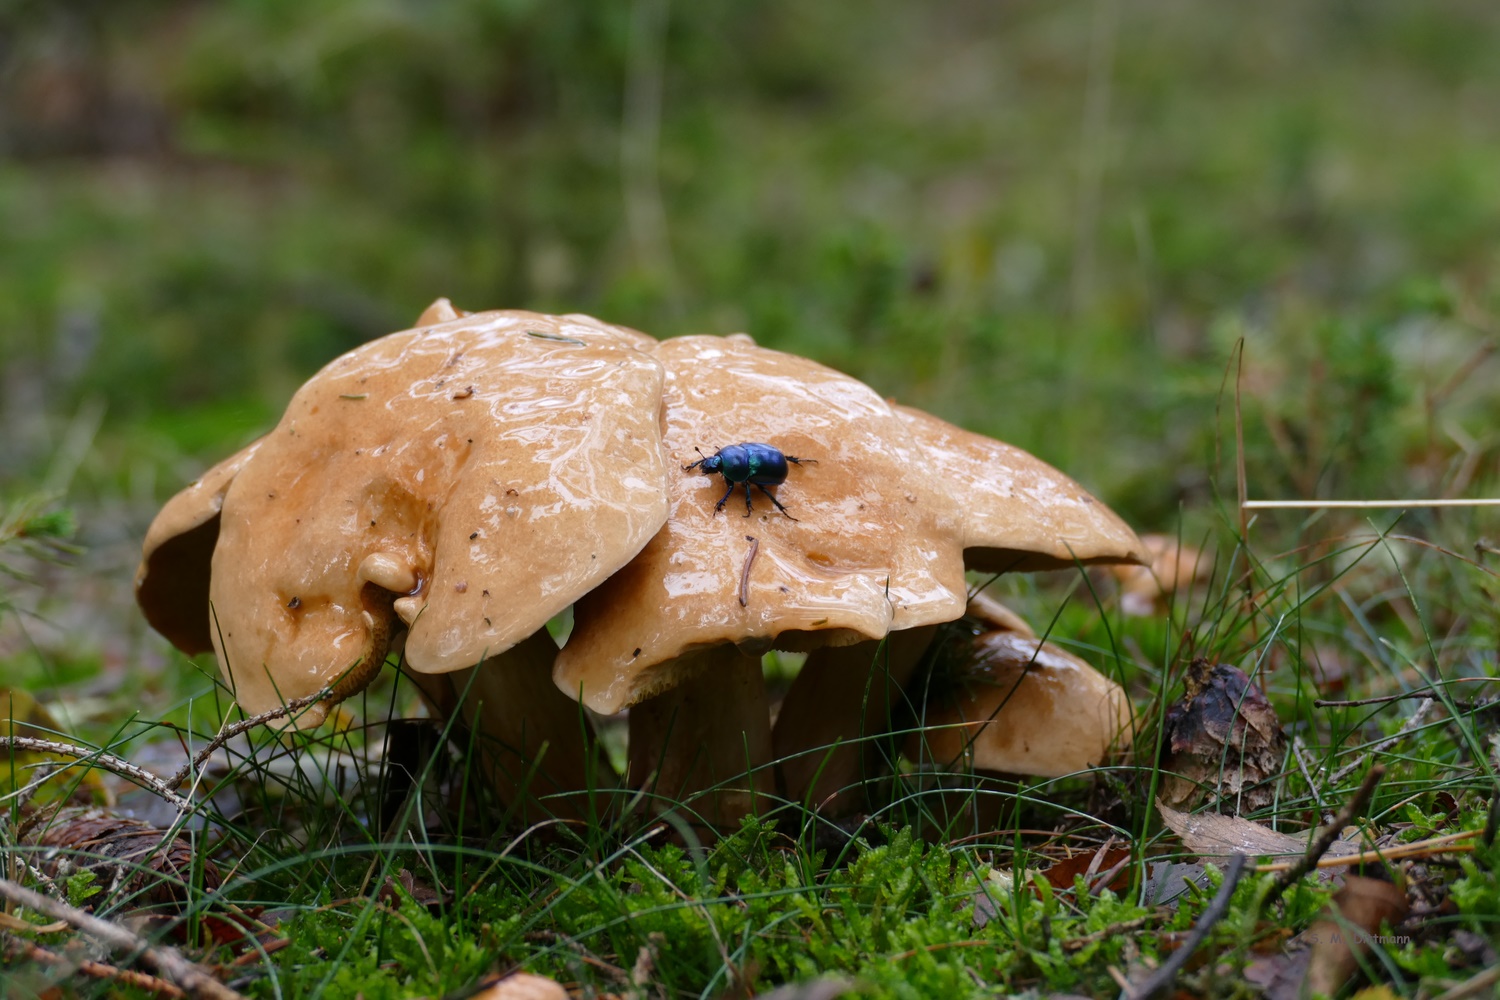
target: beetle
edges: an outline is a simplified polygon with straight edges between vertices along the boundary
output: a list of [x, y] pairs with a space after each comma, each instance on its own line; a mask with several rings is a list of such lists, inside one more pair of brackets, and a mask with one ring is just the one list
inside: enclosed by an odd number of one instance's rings
[[708, 474], [720, 473], [728, 484], [728, 489], [715, 506], [715, 513], [722, 511], [728, 500], [738, 486], [744, 484], [747, 518], [753, 511], [750, 487], [753, 485], [760, 489], [783, 514], [792, 520], [797, 521], [766, 487], [783, 483], [789, 474], [789, 464], [817, 464], [816, 460], [787, 455], [773, 445], [756, 442], [746, 442], [719, 449], [714, 455], [706, 456], [697, 448], [700, 459], [683, 467], [685, 472], [697, 468]]

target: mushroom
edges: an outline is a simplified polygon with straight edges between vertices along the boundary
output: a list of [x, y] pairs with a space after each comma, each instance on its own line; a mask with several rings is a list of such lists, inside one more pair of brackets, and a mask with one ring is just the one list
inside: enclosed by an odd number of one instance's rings
[[1019, 633], [1026, 636], [1035, 636], [1035, 632], [1027, 621], [1012, 609], [998, 600], [982, 591], [971, 596], [968, 603], [967, 615], [978, 622], [989, 631], [1006, 631]]
[[211, 556], [219, 535], [222, 504], [230, 483], [263, 442], [263, 438], [218, 463], [168, 501], [151, 524], [143, 543], [143, 556], [134, 581], [137, 600], [149, 624], [189, 656], [212, 650], [209, 592]]
[[1213, 567], [1210, 560], [1198, 549], [1180, 543], [1177, 538], [1159, 534], [1148, 534], [1141, 536], [1146, 565], [1110, 567], [1110, 571], [1119, 586], [1121, 611], [1128, 616], [1144, 617], [1163, 612], [1180, 591], [1188, 591], [1211, 580]]
[[1051, 643], [1014, 631], [991, 631], [974, 638], [949, 691], [926, 702], [921, 720], [923, 728], [907, 737], [905, 752], [908, 759], [949, 768], [966, 761], [978, 770], [1002, 774], [1060, 777], [1098, 765], [1113, 747], [1129, 745], [1133, 715], [1123, 689], [1082, 660]]
[[554, 675], [559, 687], [606, 715], [630, 706], [631, 781], [641, 785], [654, 773], [657, 794], [677, 800], [759, 767], [747, 789], [719, 792], [699, 810], [711, 823], [731, 821], [748, 808], [750, 795], [769, 788], [769, 722], [758, 655], [771, 647], [798, 650], [853, 643], [956, 618], [964, 612], [965, 586], [960, 548], [963, 512], [945, 483], [930, 472], [907, 422], [868, 386], [812, 361], [757, 347], [746, 337], [695, 336], [663, 341], [655, 353], [665, 368], [665, 447], [672, 461], [684, 468], [703, 450], [756, 441], [818, 463], [795, 466], [776, 491], [785, 515], [762, 496], [751, 517], [714, 507], [724, 493], [720, 479], [681, 471], [669, 480], [670, 510], [666, 525], [634, 560], [575, 606], [575, 629], [559, 655]]
[[[417, 672], [442, 673], [464, 669], [532, 671], [544, 681], [479, 682], [485, 726], [500, 734], [527, 733], [518, 750], [549, 742], [548, 774], [563, 787], [586, 776], [554, 772], [552, 764], [585, 759], [575, 705], [545, 683], [551, 668], [533, 638], [551, 618], [632, 558], [666, 520], [666, 476], [660, 436], [661, 365], [648, 353], [652, 338], [583, 316], [556, 317], [524, 312], [463, 314], [441, 299], [422, 315], [429, 325], [373, 341], [333, 361], [298, 391], [274, 431], [168, 503], [149, 533], [137, 591], [149, 619], [186, 650], [210, 638], [242, 708], [254, 714], [332, 686], [329, 700], [308, 710], [300, 724], [317, 724], [330, 704], [362, 688], [386, 658], [394, 632], [406, 628], [404, 659]], [[498, 694], [518, 686], [552, 704], [500, 705]], [[508, 661], [502, 655], [519, 643], [526, 647]], [[443, 698], [440, 683], [423, 687]], [[178, 570], [182, 584], [164, 582]]]
[[[1021, 449], [966, 431], [914, 408], [898, 406], [894, 409], [918, 444], [916, 460], [951, 497], [962, 518], [945, 544], [962, 552], [963, 563], [970, 569], [992, 573], [1057, 569], [1079, 564], [1138, 562], [1141, 546], [1132, 529], [1070, 478]], [[878, 659], [874, 645], [855, 650], [824, 650], [811, 654], [784, 699], [775, 727], [774, 744], [788, 795], [821, 804], [833, 812], [849, 808], [856, 798], [848, 793], [870, 768], [859, 739], [885, 731], [890, 712], [924, 652], [914, 640], [891, 646], [890, 655]], [[885, 677], [883, 686], [867, 682], [873, 666]]]
[[960, 428], [914, 408], [898, 405], [897, 410], [916, 437], [927, 460], [959, 499], [964, 516], [964, 556], [967, 567], [980, 573], [1027, 572], [1064, 569], [1080, 565], [1141, 563], [1144, 549], [1131, 527], [1065, 474], [1019, 448]]
[[[1133, 736], [1131, 704], [1123, 690], [1084, 661], [1053, 644], [1019, 631], [997, 630], [966, 638], [956, 647], [959, 663], [948, 684], [931, 694], [918, 713], [918, 726], [905, 737], [903, 754], [923, 772], [978, 774], [984, 783], [1017, 776], [1060, 777], [1100, 765], [1114, 749], [1128, 747]], [[980, 804], [980, 828], [994, 826], [993, 799]], [[950, 819], [969, 804], [970, 781], [961, 803], [947, 804], [946, 813]]]

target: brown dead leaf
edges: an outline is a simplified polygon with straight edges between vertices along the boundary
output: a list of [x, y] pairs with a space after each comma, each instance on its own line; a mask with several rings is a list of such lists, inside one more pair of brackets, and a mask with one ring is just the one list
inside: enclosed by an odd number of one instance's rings
[[1369, 950], [1373, 939], [1383, 924], [1397, 924], [1407, 913], [1406, 893], [1390, 882], [1350, 875], [1330, 902], [1330, 911], [1303, 934], [1312, 945], [1312, 955], [1303, 988], [1305, 993], [1334, 995], [1343, 987], [1358, 970], [1359, 956]]
[[[1090, 893], [1106, 888], [1116, 891], [1128, 889], [1131, 881], [1128, 865], [1133, 853], [1128, 849], [1106, 845], [1093, 852], [1085, 851], [1054, 861], [1050, 867], [1040, 874], [1057, 890], [1072, 890], [1077, 877], [1084, 876]], [[1102, 884], [1105, 875], [1109, 877], [1107, 884]]]
[[388, 876], [376, 898], [394, 908], [399, 907], [401, 901], [397, 886], [421, 905], [427, 907], [441, 906], [446, 899], [430, 886], [413, 875], [408, 869], [402, 868], [393, 876]]
[[1367, 951], [1383, 923], [1393, 925], [1402, 919], [1408, 910], [1405, 892], [1389, 882], [1349, 875], [1321, 917], [1288, 944], [1286, 953], [1254, 961], [1245, 971], [1246, 979], [1262, 988], [1264, 1000], [1295, 1000], [1316, 994], [1335, 995], [1358, 971], [1359, 957]]
[[[33, 827], [22, 842], [41, 849], [41, 870], [50, 877], [63, 880], [83, 870], [93, 873], [96, 886], [108, 891], [99, 895], [99, 900], [123, 891], [132, 906], [176, 907], [184, 902], [185, 886], [193, 883], [194, 847], [183, 835], [167, 840], [167, 832], [150, 824], [100, 808], [71, 808], [58, 811], [48, 822]], [[219, 887], [222, 878], [212, 861], [203, 861], [203, 886], [210, 891]]]
[[[1158, 801], [1157, 807], [1165, 825], [1179, 837], [1187, 849], [1204, 858], [1224, 858], [1236, 853], [1256, 857], [1299, 857], [1307, 852], [1309, 838], [1280, 833], [1255, 822], [1238, 817], [1208, 813], [1190, 814], [1176, 810]], [[1326, 855], [1335, 857], [1358, 854], [1360, 849], [1358, 844], [1340, 838], [1331, 846]]]
[[1222, 806], [1228, 805], [1235, 814], [1267, 807], [1275, 798], [1275, 776], [1279, 774], [1286, 752], [1286, 741], [1280, 722], [1263, 693], [1237, 668], [1199, 658], [1188, 667], [1183, 698], [1167, 711], [1162, 766], [1167, 773], [1162, 784], [1162, 799], [1173, 808], [1190, 808], [1206, 787]]

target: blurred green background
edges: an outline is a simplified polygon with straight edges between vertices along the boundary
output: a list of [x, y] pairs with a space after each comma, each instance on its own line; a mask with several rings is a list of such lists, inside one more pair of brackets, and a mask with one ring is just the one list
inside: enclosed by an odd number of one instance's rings
[[1500, 9], [1490, 0], [1266, 0], [1252, 5], [1159, 0], [860, 2], [549, 3], [539, 0], [6, 0], [0, 12], [0, 348], [4, 360], [0, 482], [7, 494], [46, 487], [85, 507], [126, 499], [128, 532], [205, 464], [268, 427], [295, 386], [339, 352], [408, 324], [439, 294], [464, 307], [581, 311], [664, 336], [737, 330], [854, 373], [885, 393], [1034, 451], [1087, 484], [1143, 529], [1164, 529], [1234, 481], [1226, 373], [1243, 336], [1247, 458], [1253, 493], [1263, 496], [1471, 495], [1494, 486], [1500, 377], [1493, 320], [1500, 255]]

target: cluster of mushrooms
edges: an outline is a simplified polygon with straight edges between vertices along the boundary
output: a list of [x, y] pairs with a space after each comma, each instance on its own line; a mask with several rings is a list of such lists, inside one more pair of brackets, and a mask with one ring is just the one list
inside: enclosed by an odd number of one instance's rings
[[[317, 725], [329, 705], [362, 689], [395, 651], [437, 713], [460, 716], [494, 748], [485, 767], [502, 799], [529, 814], [582, 814], [589, 789], [619, 786], [579, 705], [606, 716], [629, 708], [627, 788], [648, 790], [658, 803], [687, 802], [702, 823], [731, 823], [769, 795], [835, 810], [847, 803], [865, 768], [863, 738], [882, 731], [937, 629], [968, 611], [967, 570], [993, 573], [1141, 562], [1136, 534], [1076, 483], [1025, 452], [883, 399], [864, 383], [811, 361], [758, 346], [746, 335], [655, 338], [584, 316], [501, 311], [467, 314], [438, 299], [410, 330], [375, 340], [333, 361], [297, 392], [275, 430], [217, 465], [167, 503], [148, 531], [135, 587], [148, 622], [187, 654], [214, 650], [241, 709], [253, 715], [331, 689], [297, 724]], [[972, 684], [920, 713], [933, 739], [911, 754], [1011, 773], [1058, 775], [1098, 762], [1113, 741], [1129, 738], [1130, 707], [1118, 686], [989, 609], [1001, 658], [975, 658]], [[775, 491], [785, 513], [761, 497], [747, 517], [737, 501], [717, 509], [727, 481], [688, 466], [728, 445], [759, 441], [804, 460]], [[769, 648], [809, 654], [772, 722], [760, 660]], [[560, 649], [545, 625], [571, 605], [575, 624]], [[1011, 747], [1004, 759], [979, 754], [980, 736]], [[999, 690], [999, 706], [975, 692]]]

